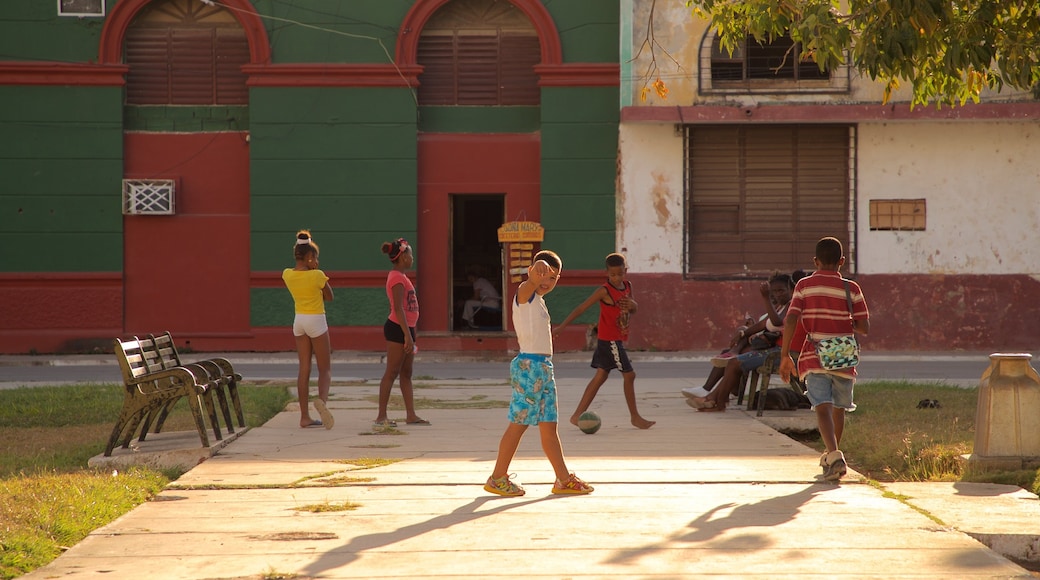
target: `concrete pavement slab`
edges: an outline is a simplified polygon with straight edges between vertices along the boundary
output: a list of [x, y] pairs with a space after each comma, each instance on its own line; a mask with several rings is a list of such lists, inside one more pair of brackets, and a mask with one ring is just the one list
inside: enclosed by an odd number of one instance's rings
[[1017, 486], [983, 483], [953, 482], [894, 482], [884, 484], [884, 489], [905, 497], [907, 502], [933, 514], [947, 525], [967, 534], [1003, 555], [1021, 562], [1040, 563], [1040, 503], [1037, 496]]
[[[643, 381], [637, 385], [641, 413], [658, 424], [645, 432], [630, 426], [618, 378], [603, 387], [593, 406], [605, 422], [600, 432], [590, 436], [563, 422], [559, 427], [569, 467], [597, 488], [589, 497], [551, 496], [552, 471], [540, 448], [537, 430], [529, 430], [510, 469], [528, 490], [523, 498], [500, 498], [481, 489], [494, 464], [498, 442], [506, 424], [506, 410], [493, 404], [508, 397], [508, 387], [500, 384], [438, 383], [416, 390], [432, 406], [419, 411], [434, 424], [373, 433], [375, 384], [334, 387], [329, 406], [337, 421], [334, 430], [298, 428], [298, 410], [289, 410], [245, 434], [170, 485], [159, 497], [95, 532], [51, 564], [25, 577], [188, 578], [256, 578], [295, 574], [297, 578], [481, 578], [506, 575], [539, 578], [682, 578], [705, 574], [725, 578], [1030, 578], [1029, 573], [954, 527], [937, 523], [905, 502], [861, 481], [855, 472], [841, 485], [818, 482], [818, 454], [743, 412], [697, 413], [684, 404], [676, 381]], [[566, 416], [579, 399], [586, 379], [560, 380], [561, 415]], [[366, 468], [372, 459], [395, 461]]]

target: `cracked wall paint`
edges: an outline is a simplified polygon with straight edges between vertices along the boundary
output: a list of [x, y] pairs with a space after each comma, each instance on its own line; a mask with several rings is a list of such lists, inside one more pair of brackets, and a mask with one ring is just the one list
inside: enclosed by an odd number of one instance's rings
[[682, 247], [683, 231], [682, 138], [676, 136], [671, 125], [643, 125], [623, 124], [619, 129], [620, 173], [618, 180], [618, 213], [622, 218], [617, 225], [618, 246], [625, 249], [632, 271], [649, 272], [680, 272], [682, 268]]
[[674, 197], [669, 189], [668, 176], [655, 172], [652, 176], [654, 184], [651, 193], [653, 207], [657, 215], [656, 223], [660, 227], [665, 228], [669, 228], [671, 214], [669, 207], [672, 198]]
[[[1039, 122], [909, 123], [863, 123], [858, 129], [858, 264], [860, 273], [996, 274], [1036, 273], [1040, 262], [1040, 244], [1036, 243], [1040, 222], [1040, 177], [1035, 160], [1040, 158]], [[918, 199], [926, 199], [927, 223], [925, 231], [870, 231], [869, 226], [869, 203], [871, 199]]]

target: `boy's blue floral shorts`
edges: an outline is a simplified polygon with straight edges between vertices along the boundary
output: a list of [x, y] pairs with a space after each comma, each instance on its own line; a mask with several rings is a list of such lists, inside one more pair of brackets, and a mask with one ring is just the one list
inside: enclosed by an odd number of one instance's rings
[[512, 360], [510, 367], [512, 394], [508, 416], [509, 422], [527, 425], [537, 425], [543, 422], [558, 422], [557, 394], [551, 357], [521, 353]]

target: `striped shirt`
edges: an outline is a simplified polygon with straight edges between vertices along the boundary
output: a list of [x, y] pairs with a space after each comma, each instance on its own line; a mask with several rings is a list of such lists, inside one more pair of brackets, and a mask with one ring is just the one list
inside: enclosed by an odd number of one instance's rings
[[[837, 271], [818, 271], [796, 283], [788, 313], [799, 315], [801, 328], [807, 335], [806, 344], [798, 359], [799, 376], [804, 378], [808, 374], [814, 372], [829, 372], [853, 378], [857, 375], [855, 367], [833, 371], [824, 371], [811, 342], [853, 334], [853, 320], [865, 320], [869, 318], [868, 308], [860, 288], [856, 282], [842, 278]], [[847, 281], [852, 303], [852, 316], [850, 316], [845, 287]]]

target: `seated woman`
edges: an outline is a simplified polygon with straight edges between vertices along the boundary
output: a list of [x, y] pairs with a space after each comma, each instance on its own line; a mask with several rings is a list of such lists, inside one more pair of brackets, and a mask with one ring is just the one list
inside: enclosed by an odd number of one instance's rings
[[[719, 355], [711, 359], [713, 367], [702, 387], [689, 387], [682, 389], [683, 395], [688, 398], [706, 396], [723, 377], [725, 368], [730, 359], [748, 351], [766, 350], [779, 345], [780, 332], [770, 329], [782, 327], [784, 313], [790, 298], [790, 290], [786, 291], [787, 299], [781, 302], [785, 293], [782, 288], [785, 284], [778, 283], [774, 294], [772, 282], [778, 277], [788, 276], [775, 271], [769, 281], [761, 284], [760, 289], [766, 312], [756, 322], [749, 317], [745, 321], [746, 325], [737, 328], [728, 348]], [[801, 270], [788, 277], [792, 280], [791, 285], [805, 275]]]
[[480, 276], [474, 271], [467, 272], [467, 279], [473, 287], [473, 293], [472, 297], [464, 302], [462, 316], [463, 319], [469, 328], [477, 328], [478, 326], [474, 320], [476, 313], [483, 308], [487, 308], [501, 310], [501, 296], [495, 287], [485, 278]]
[[780, 351], [780, 334], [783, 328], [783, 318], [786, 314], [796, 280], [801, 277], [800, 272], [792, 275], [775, 272], [764, 286], [763, 294], [769, 296], [777, 309], [770, 308], [768, 317], [752, 326], [744, 334], [753, 333], [762, 330], [771, 333], [772, 343], [759, 350], [749, 350], [727, 360], [718, 386], [703, 397], [684, 393], [687, 397], [687, 404], [701, 411], [724, 411], [730, 396], [737, 386], [743, 373], [758, 369], [770, 353]]

